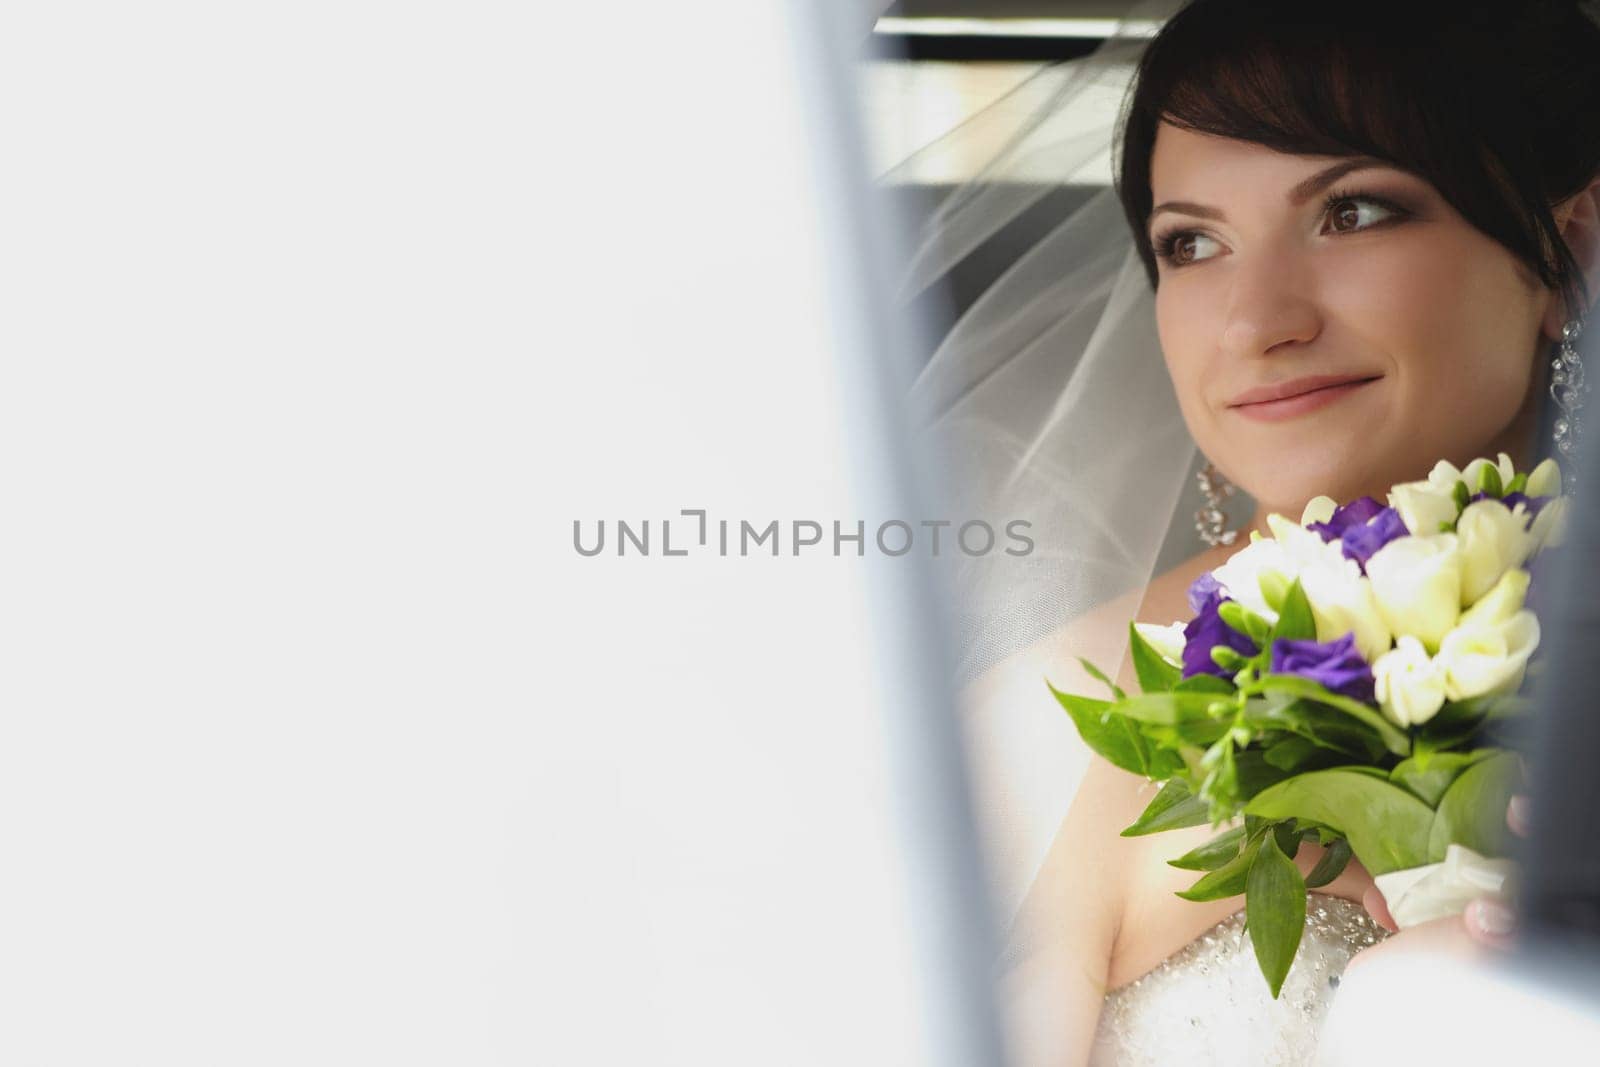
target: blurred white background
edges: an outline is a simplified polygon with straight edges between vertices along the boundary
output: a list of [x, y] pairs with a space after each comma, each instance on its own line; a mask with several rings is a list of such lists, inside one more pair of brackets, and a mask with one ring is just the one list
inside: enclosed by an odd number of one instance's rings
[[928, 844], [909, 839], [886, 732], [900, 701], [869, 626], [870, 562], [846, 558], [578, 557], [572, 521], [666, 519], [689, 507], [734, 520], [854, 519], [873, 471], [853, 480], [835, 363], [842, 327], [822, 315], [833, 270], [796, 59], [803, 39], [779, 2], [388, 5], [341, 1], [255, 5], [66, 3], [14, 11], [0, 44], [5, 206], [0, 581], [0, 1061], [19, 1064], [923, 1063], [936, 1058], [916, 880]]

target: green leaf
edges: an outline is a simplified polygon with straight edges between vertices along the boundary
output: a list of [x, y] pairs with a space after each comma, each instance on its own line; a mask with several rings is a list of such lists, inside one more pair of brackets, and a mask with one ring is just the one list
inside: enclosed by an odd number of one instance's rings
[[1088, 674], [1108, 687], [1117, 701], [1125, 700], [1128, 695], [1100, 670], [1084, 657], [1077, 657], [1079, 663]]
[[1515, 475], [1506, 487], [1505, 495], [1525, 492], [1528, 479], [1528, 475], [1525, 471]]
[[1461, 773], [1475, 763], [1494, 754], [1496, 749], [1480, 749], [1470, 752], [1423, 753], [1404, 760], [1390, 771], [1390, 780], [1405, 787], [1430, 807], [1437, 808], [1444, 794]]
[[1236, 752], [1233, 758], [1237, 796], [1240, 801], [1245, 801], [1267, 788], [1289, 777], [1291, 772], [1273, 766], [1266, 760], [1264, 752], [1258, 748], [1251, 747]]
[[1295, 864], [1279, 847], [1274, 835], [1268, 835], [1261, 845], [1247, 875], [1246, 919], [1258, 964], [1276, 1000], [1295, 957], [1305, 925], [1306, 903], [1306, 886]]
[[1298, 578], [1289, 586], [1277, 621], [1272, 630], [1271, 639], [1310, 640], [1315, 638], [1316, 632], [1314, 619], [1309, 603]]
[[1485, 750], [1492, 753], [1474, 763], [1460, 774], [1443, 794], [1432, 822], [1429, 838], [1427, 863], [1443, 861], [1449, 843], [1458, 843], [1484, 856], [1495, 856], [1503, 853], [1507, 831], [1505, 819], [1507, 805], [1520, 775], [1516, 753], [1500, 750]]
[[1270, 765], [1285, 771], [1294, 771], [1310, 758], [1320, 753], [1319, 746], [1309, 739], [1301, 736], [1289, 736], [1273, 743], [1263, 750], [1263, 758]]
[[1154, 781], [1165, 781], [1187, 771], [1187, 765], [1177, 748], [1153, 748], [1147, 746], [1148, 768], [1147, 777]]
[[1387, 752], [1387, 746], [1376, 730], [1344, 713], [1287, 693], [1273, 693], [1263, 697], [1247, 698], [1245, 710], [1246, 721], [1262, 729], [1281, 729], [1303, 738], [1321, 748], [1365, 760], [1377, 760]]
[[[1534, 701], [1530, 696], [1522, 694], [1506, 694], [1497, 697], [1487, 704], [1486, 722], [1492, 722], [1519, 717], [1531, 712], [1534, 707]], [[1528, 671], [1531, 677], [1536, 673], [1535, 668], [1543, 668], [1548, 661], [1535, 659], [1528, 664]]]
[[1130, 647], [1135, 673], [1142, 691], [1148, 693], [1170, 691], [1181, 678], [1181, 669], [1173, 665], [1160, 655], [1138, 631], [1135, 625], [1129, 622]]
[[1203, 876], [1188, 889], [1177, 893], [1180, 898], [1196, 902], [1202, 902], [1228, 898], [1244, 893], [1250, 868], [1265, 835], [1249, 836], [1245, 845], [1238, 855], [1220, 867]]
[[1459, 512], [1469, 504], [1472, 495], [1466, 484], [1463, 480], [1458, 480], [1453, 487], [1452, 494], [1455, 503]]
[[1222, 833], [1180, 857], [1168, 861], [1168, 865], [1181, 869], [1200, 871], [1215, 871], [1237, 856], [1245, 839], [1245, 827], [1237, 826]]
[[1268, 788], [1249, 800], [1245, 812], [1271, 819], [1294, 818], [1336, 829], [1348, 839], [1357, 858], [1374, 875], [1421, 865], [1428, 861], [1429, 835], [1434, 823], [1434, 811], [1404, 788], [1389, 782], [1383, 773], [1369, 774], [1350, 767], [1303, 773]]
[[1419, 755], [1458, 748], [1471, 742], [1477, 735], [1488, 718], [1493, 704], [1493, 698], [1478, 697], [1463, 701], [1446, 702], [1436, 714], [1418, 730], [1413, 746]]
[[1274, 837], [1280, 850], [1291, 859], [1295, 858], [1300, 845], [1300, 836], [1293, 819], [1277, 823], [1274, 828]]
[[1192, 794], [1187, 784], [1180, 779], [1174, 778], [1168, 781], [1135, 822], [1120, 833], [1124, 837], [1131, 837], [1204, 824], [1209, 821], [1208, 804]]
[[1330, 883], [1341, 874], [1352, 856], [1352, 851], [1348, 841], [1341, 837], [1328, 844], [1321, 859], [1306, 878], [1306, 887], [1311, 888], [1318, 888]]
[[[1205, 747], [1214, 743], [1229, 731], [1231, 724], [1226, 718], [1186, 718], [1169, 725], [1144, 723], [1140, 731], [1154, 744], [1176, 749], [1183, 745], [1196, 745]], [[1152, 778], [1160, 780], [1159, 776], [1152, 774]]]
[[1256, 683], [1261, 692], [1279, 692], [1288, 693], [1335, 709], [1373, 728], [1384, 742], [1389, 751], [1402, 756], [1410, 755], [1410, 741], [1406, 734], [1391, 723], [1376, 709], [1359, 701], [1331, 692], [1311, 679], [1289, 674], [1265, 674]]
[[1229, 680], [1210, 673], [1200, 673], [1181, 680], [1174, 685], [1173, 692], [1186, 692], [1225, 694], [1235, 694], [1236, 688]]
[[1233, 703], [1228, 693], [1174, 692], [1147, 694], [1131, 697], [1116, 704], [1112, 710], [1136, 721], [1170, 726], [1183, 721], [1211, 719], [1211, 705], [1220, 703], [1227, 706], [1223, 710], [1232, 711]]
[[1069, 715], [1083, 740], [1090, 748], [1115, 766], [1141, 776], [1148, 776], [1151, 761], [1148, 746], [1134, 723], [1113, 711], [1109, 702], [1060, 692], [1047, 682], [1050, 690]]

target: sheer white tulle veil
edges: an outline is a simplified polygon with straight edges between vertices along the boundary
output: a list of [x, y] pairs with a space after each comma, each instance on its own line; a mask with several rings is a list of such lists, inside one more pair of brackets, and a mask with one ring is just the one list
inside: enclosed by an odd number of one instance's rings
[[[1202, 549], [1194, 529], [1196, 447], [1183, 422], [1158, 343], [1150, 288], [1113, 188], [1102, 185], [1009, 267], [961, 314], [915, 382], [910, 401], [920, 446], [935, 465], [954, 519], [987, 521], [996, 531], [1022, 520], [1033, 549], [1024, 554], [947, 552], [940, 557], [959, 618], [959, 681], [980, 819], [1002, 924], [1011, 924], [1071, 802], [1090, 755], [1044, 682], [1087, 694], [1105, 692], [1073, 659], [1083, 655], [1114, 678], [1126, 653], [1128, 625], [1157, 566], [1176, 546], [1186, 556]], [[1039, 202], [1096, 165], [1101, 172], [1115, 140], [1123, 95], [1151, 28], [1180, 5], [1166, 0], [1135, 6], [1108, 40], [1089, 56], [1043, 67], [1017, 88], [889, 171], [880, 181], [893, 185], [967, 164], [971, 176], [952, 189], [927, 220], [904, 278], [908, 303]], [[1025, 932], [1014, 929], [1008, 953], [1024, 951]], [[980, 151], [988, 157], [974, 172], [968, 162]]]

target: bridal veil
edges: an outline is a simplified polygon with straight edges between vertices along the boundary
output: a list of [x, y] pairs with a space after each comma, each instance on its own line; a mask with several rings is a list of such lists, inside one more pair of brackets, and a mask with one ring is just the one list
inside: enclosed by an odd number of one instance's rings
[[[1003, 923], [1011, 919], [1051, 845], [1090, 755], [1044, 682], [1090, 694], [1101, 688], [1073, 659], [1082, 655], [1114, 678], [1126, 653], [1127, 627], [1153, 574], [1199, 550], [1193, 516], [1200, 504], [1191, 476], [1200, 458], [1180, 414], [1156, 336], [1153, 296], [1113, 187], [1082, 185], [1082, 174], [1103, 167], [1115, 143], [1122, 97], [1153, 26], [1180, 6], [1172, 0], [1135, 5], [1114, 33], [1090, 55], [1044, 67], [1011, 92], [892, 169], [882, 180], [897, 184], [918, 173], [951, 172], [978, 153], [989, 158], [949, 193], [926, 221], [905, 277], [903, 297], [914, 299], [1061, 186], [1074, 183], [1089, 194], [1083, 204], [1041, 236], [958, 316], [913, 385], [912, 419], [958, 521], [982, 520], [1001, 531], [1020, 521], [1033, 548], [1024, 554], [948, 552], [940, 558], [958, 617], [959, 661], [956, 666], [979, 809]], [[1115, 624], [1067, 629], [1099, 605]]]

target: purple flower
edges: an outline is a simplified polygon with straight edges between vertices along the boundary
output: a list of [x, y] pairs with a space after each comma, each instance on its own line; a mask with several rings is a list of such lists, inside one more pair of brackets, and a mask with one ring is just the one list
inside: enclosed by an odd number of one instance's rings
[[1187, 590], [1187, 600], [1191, 611], [1198, 614], [1203, 610], [1214, 594], [1219, 593], [1222, 588], [1221, 583], [1213, 576], [1212, 572], [1208, 571], [1202, 574], [1193, 581]]
[[1382, 547], [1392, 541], [1410, 534], [1396, 509], [1386, 506], [1367, 523], [1347, 528], [1340, 537], [1342, 552], [1345, 558], [1355, 560], [1365, 574], [1365, 562]]
[[1347, 530], [1364, 525], [1373, 517], [1386, 508], [1371, 496], [1364, 496], [1348, 504], [1338, 506], [1328, 521], [1308, 524], [1306, 528], [1319, 534], [1326, 543], [1340, 538]]
[[1209, 655], [1213, 647], [1228, 646], [1246, 657], [1256, 655], [1259, 650], [1249, 637], [1233, 629], [1222, 620], [1218, 610], [1221, 604], [1230, 600], [1222, 594], [1220, 584], [1207, 573], [1190, 587], [1191, 607], [1200, 598], [1196, 617], [1185, 626], [1182, 677], [1187, 678], [1202, 672], [1230, 678], [1233, 672], [1218, 666]]
[[[1525, 524], [1526, 528], [1531, 528], [1532, 520], [1544, 506], [1555, 498], [1551, 496], [1530, 497], [1520, 491], [1506, 494], [1498, 499], [1509, 510], [1514, 510], [1517, 503], [1525, 504], [1527, 517]], [[1485, 499], [1496, 499], [1483, 492], [1479, 492], [1470, 498], [1469, 502]]]
[[1316, 681], [1330, 691], [1366, 702], [1374, 701], [1374, 678], [1370, 667], [1355, 648], [1354, 634], [1352, 630], [1332, 642], [1280, 639], [1273, 643], [1271, 655], [1271, 669], [1273, 673], [1293, 674]]

